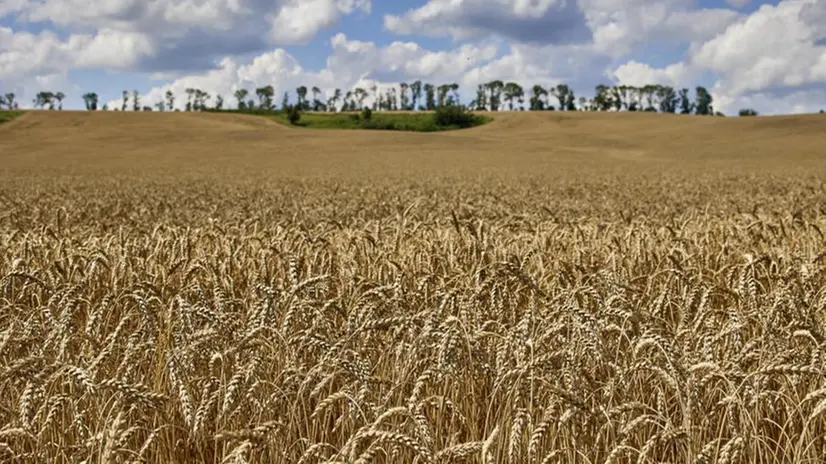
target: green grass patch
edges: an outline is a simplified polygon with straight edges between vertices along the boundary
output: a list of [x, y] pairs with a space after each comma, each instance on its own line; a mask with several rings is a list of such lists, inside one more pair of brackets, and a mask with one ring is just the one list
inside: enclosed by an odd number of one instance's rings
[[299, 128], [322, 129], [379, 130], [411, 131], [418, 132], [431, 132], [462, 129], [481, 125], [493, 120], [489, 117], [478, 115], [467, 112], [461, 112], [461, 117], [453, 117], [460, 112], [457, 107], [448, 117], [437, 117], [438, 112], [410, 112], [404, 113], [375, 111], [367, 118], [360, 112], [301, 112], [299, 121], [294, 125], [289, 122], [286, 111], [276, 110], [272, 111], [260, 110], [222, 110], [218, 112], [225, 112], [257, 115], [267, 117], [282, 124]]
[[17, 110], [0, 110], [0, 124], [10, 121], [22, 115], [25, 111]]

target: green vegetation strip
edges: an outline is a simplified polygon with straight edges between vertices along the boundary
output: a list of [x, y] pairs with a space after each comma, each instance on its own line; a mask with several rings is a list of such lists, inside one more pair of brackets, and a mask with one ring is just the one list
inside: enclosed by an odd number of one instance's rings
[[0, 124], [10, 121], [23, 114], [23, 111], [15, 110], [0, 110]]
[[474, 114], [459, 106], [439, 108], [435, 111], [427, 112], [392, 113], [366, 111], [358, 112], [298, 112], [299, 116], [296, 121], [290, 122], [289, 110], [280, 110], [276, 111], [258, 110], [245, 111], [241, 110], [221, 110], [217, 112], [248, 114], [264, 116], [283, 124], [301, 128], [322, 129], [348, 129], [412, 131], [417, 132], [430, 132], [463, 129], [482, 125], [491, 121], [491, 117]]

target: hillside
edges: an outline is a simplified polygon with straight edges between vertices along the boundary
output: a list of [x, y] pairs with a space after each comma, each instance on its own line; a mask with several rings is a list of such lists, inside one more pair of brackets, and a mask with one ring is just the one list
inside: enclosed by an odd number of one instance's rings
[[826, 116], [814, 115], [747, 118], [718, 118], [640, 113], [498, 113], [491, 124], [468, 130], [430, 134], [375, 131], [293, 130], [260, 117], [232, 114], [35, 111], [0, 126], [0, 156], [6, 169], [78, 166], [164, 168], [183, 162], [196, 169], [246, 166], [255, 169], [271, 169], [302, 174], [382, 169], [392, 172], [436, 169], [440, 171], [495, 170], [526, 172], [570, 166], [620, 167], [632, 164], [637, 168], [678, 164], [683, 166], [756, 167], [826, 166], [822, 153], [826, 142]]

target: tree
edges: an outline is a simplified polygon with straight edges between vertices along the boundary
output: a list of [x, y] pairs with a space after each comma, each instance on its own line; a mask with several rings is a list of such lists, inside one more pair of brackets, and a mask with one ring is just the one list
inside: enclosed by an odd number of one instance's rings
[[451, 83], [449, 86], [451, 94], [449, 98], [449, 104], [454, 105], [460, 105], [460, 99], [458, 91], [459, 87], [459, 83]]
[[396, 111], [398, 109], [397, 100], [397, 92], [395, 87], [391, 87], [388, 91], [387, 94], [388, 110], [392, 111]]
[[518, 84], [514, 82], [509, 82], [504, 85], [503, 92], [505, 101], [507, 101], [509, 106], [509, 110], [513, 111], [514, 107], [514, 99], [517, 99], [523, 92], [522, 87]]
[[757, 116], [758, 114], [759, 113], [755, 110], [750, 108], [744, 108], [739, 111], [739, 116], [743, 117], [746, 116]]
[[123, 90], [122, 93], [122, 100], [121, 111], [126, 111], [128, 100], [129, 94], [127, 90]]
[[419, 79], [410, 84], [412, 102], [411, 103], [411, 109], [415, 110], [420, 102], [422, 93], [422, 83]]
[[288, 120], [291, 124], [295, 125], [299, 122], [301, 117], [300, 112], [299, 105], [297, 104], [295, 105], [288, 105], [283, 108], [287, 113]]
[[611, 93], [609, 92], [609, 88], [605, 85], [600, 84], [596, 86], [595, 90], [594, 105], [597, 111], [609, 111], [613, 105], [613, 101]]
[[300, 110], [304, 110], [308, 109], [308, 105], [306, 99], [308, 91], [307, 87], [302, 85], [296, 88], [297, 100], [297, 105]]
[[270, 110], [273, 108], [274, 89], [271, 85], [267, 85], [256, 89], [255, 91], [257, 96], [259, 100], [259, 108]]
[[707, 90], [707, 89], [699, 85], [696, 89], [695, 106], [696, 114], [701, 115], [714, 115], [713, 106], [712, 108], [713, 99]]
[[566, 95], [565, 102], [565, 110], [568, 111], [576, 111], [575, 100], [575, 94], [573, 90], [569, 89]]
[[321, 91], [317, 86], [313, 86], [312, 88], [313, 98], [313, 111], [317, 112], [321, 110], [324, 105], [322, 101], [319, 98]]
[[658, 85], [645, 85], [642, 89], [642, 91], [645, 96], [647, 104], [645, 108], [646, 111], [656, 111], [654, 100], [655, 96], [658, 95]]
[[15, 97], [16, 97], [15, 93], [7, 93], [4, 95], [5, 105], [6, 105], [8, 109], [12, 110], [17, 108], [18, 106], [16, 102], [15, 101]]
[[359, 87], [354, 89], [353, 93], [353, 97], [354, 97], [357, 103], [356, 105], [358, 110], [363, 109], [363, 102], [367, 96], [367, 92], [362, 88]]
[[170, 89], [168, 89], [165, 94], [166, 103], [168, 111], [172, 111], [174, 108], [174, 99], [175, 101], [174, 95]]
[[53, 102], [54, 98], [54, 93], [46, 91], [42, 91], [38, 92], [33, 100], [33, 105], [36, 109], [37, 107], [44, 108], [48, 105], [50, 109], [54, 109], [54, 104]]
[[659, 101], [660, 111], [666, 113], [675, 113], [679, 102], [679, 98], [674, 88], [667, 86], [662, 86], [657, 89]]
[[471, 106], [475, 106], [476, 111], [482, 111], [487, 110], [488, 103], [487, 94], [487, 89], [485, 84], [478, 84], [476, 94], [476, 98]]
[[242, 88], [238, 89], [234, 92], [234, 96], [237, 101], [237, 110], [244, 110], [246, 107], [245, 100], [248, 95], [248, 90]]
[[207, 105], [207, 101], [212, 97], [208, 92], [198, 89], [196, 92], [196, 98], [197, 104], [196, 109], [200, 111], [206, 110]]
[[691, 102], [689, 95], [689, 89], [684, 88], [679, 91], [680, 110], [681, 114], [691, 114], [694, 109], [694, 103]]
[[195, 92], [195, 88], [186, 88], [185, 91], [187, 95], [187, 102], [185, 106], [185, 111], [192, 111], [193, 107], [193, 97]]
[[157, 110], [157, 111], [162, 112], [165, 110], [165, 106], [163, 100], [159, 100], [159, 101], [154, 104], [156, 105], [154, 105]]
[[132, 105], [133, 111], [140, 111], [141, 107], [140, 106], [139, 94], [137, 90], [133, 90], [132, 93], [132, 100], [133, 98]]
[[569, 94], [571, 94], [571, 91], [568, 85], [564, 84], [558, 84], [556, 87], [551, 89], [552, 94], [558, 101], [560, 110], [568, 109], [569, 105]]
[[58, 92], [54, 94], [54, 98], [58, 103], [58, 110], [62, 110], [62, 102], [66, 95], [62, 92], [58, 91]]
[[504, 88], [504, 83], [500, 80], [495, 80], [485, 84], [489, 91], [489, 98], [488, 100], [491, 111], [498, 111], [501, 104], [501, 98], [502, 92]]
[[426, 98], [425, 107], [426, 109], [431, 111], [435, 109], [436, 105], [435, 91], [435, 87], [429, 83], [424, 84], [425, 100]]
[[409, 110], [409, 95], [408, 97], [409, 84], [403, 82], [399, 83], [400, 91], [400, 103], [401, 109], [405, 110]]
[[221, 95], [217, 95], [216, 98], [215, 109], [218, 110], [222, 110], [223, 108], [224, 100], [222, 96]]
[[547, 96], [548, 93], [546, 89], [540, 85], [534, 85], [531, 90], [531, 96], [529, 102], [529, 109], [532, 111], [542, 111], [545, 107], [545, 103], [543, 99]]
[[288, 110], [289, 104], [289, 96], [288, 92], [285, 91], [282, 98], [282, 104], [281, 106], [283, 110]]
[[443, 84], [436, 87], [436, 100], [437, 102], [436, 106], [440, 107], [445, 106], [446, 102], [446, 98], [449, 91], [449, 85]]
[[82, 95], [85, 104], [86, 110], [93, 111], [97, 110], [98, 102], [98, 95], [93, 92], [89, 92]]
[[372, 106], [372, 108], [374, 111], [378, 109], [378, 96], [379, 98], [378, 86], [374, 83], [370, 88], [372, 94], [374, 98]]
[[333, 96], [329, 98], [327, 106], [329, 111], [333, 112], [337, 112], [337, 105], [341, 98], [342, 91], [337, 87], [334, 91]]

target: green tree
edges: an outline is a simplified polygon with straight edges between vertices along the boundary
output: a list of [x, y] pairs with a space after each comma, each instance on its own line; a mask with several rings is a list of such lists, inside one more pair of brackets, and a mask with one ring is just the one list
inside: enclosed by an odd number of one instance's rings
[[482, 111], [487, 110], [488, 103], [487, 92], [487, 88], [485, 84], [478, 84], [476, 94], [476, 98], [471, 106], [474, 106], [477, 111]]
[[449, 86], [451, 94], [448, 99], [448, 103], [451, 105], [460, 105], [460, 97], [458, 92], [459, 88], [459, 83], [451, 83]]
[[98, 95], [93, 92], [89, 92], [82, 95], [85, 105], [87, 111], [93, 111], [97, 110], [98, 102]]
[[317, 112], [321, 110], [324, 104], [320, 99], [321, 90], [317, 86], [313, 86], [311, 90], [313, 95], [313, 111]]
[[363, 103], [366, 98], [367, 92], [362, 88], [359, 87], [354, 89], [353, 94], [353, 98], [355, 98], [356, 102], [357, 109], [363, 109]]
[[701, 115], [714, 115], [713, 106], [712, 108], [713, 99], [707, 89], [701, 86], [697, 86], [695, 90], [696, 94], [695, 101], [696, 101], [695, 108], [696, 114]]
[[157, 101], [154, 106], [159, 112], [163, 112], [165, 109], [164, 101], [162, 100]]
[[341, 99], [342, 93], [341, 89], [337, 88], [334, 91], [333, 95], [328, 101], [328, 110], [332, 112], [336, 112], [338, 107], [336, 106]]
[[441, 84], [436, 89], [436, 94], [437, 106], [441, 107], [446, 105], [446, 100], [448, 93], [450, 89], [449, 85], [445, 84]]
[[307, 87], [302, 85], [296, 88], [297, 100], [297, 105], [299, 108], [299, 110], [306, 110], [308, 107], [307, 99], [306, 98], [308, 91]]
[[47, 91], [38, 92], [33, 100], [33, 106], [36, 108], [44, 108], [48, 105], [50, 110], [54, 108], [54, 93]]
[[185, 106], [185, 111], [192, 111], [193, 103], [193, 97], [195, 92], [195, 88], [187, 88], [186, 87], [185, 92], [187, 95], [187, 102]]
[[259, 100], [259, 108], [270, 110], [273, 108], [273, 104], [274, 90], [273, 86], [269, 85], [260, 87], [255, 90], [257, 96]]
[[394, 111], [398, 110], [398, 105], [397, 92], [395, 87], [391, 87], [388, 91], [387, 94], [388, 106], [388, 110]]
[[247, 89], [241, 88], [234, 91], [234, 96], [237, 101], [237, 110], [244, 110], [246, 106], [245, 101], [249, 93]]
[[755, 110], [750, 108], [744, 108], [739, 111], [739, 116], [743, 117], [746, 116], [757, 116], [758, 114], [759, 113]]
[[127, 90], [123, 90], [122, 93], [122, 100], [121, 111], [126, 111], [128, 103], [129, 92]]
[[400, 91], [400, 107], [404, 110], [409, 110], [409, 97], [408, 92], [409, 88], [409, 84], [405, 82], [401, 82], [399, 85]]
[[290, 105], [289, 104], [289, 96], [288, 92], [285, 91], [282, 98], [282, 104], [281, 106], [283, 110], [288, 110]]
[[431, 111], [435, 109], [436, 105], [435, 88], [431, 83], [424, 84], [425, 100], [426, 101], [425, 106], [426, 109]]
[[566, 93], [565, 102], [565, 110], [568, 111], [576, 111], [575, 101], [576, 97], [575, 98], [575, 93], [572, 89], [568, 89], [568, 92]]
[[132, 104], [133, 111], [140, 111], [140, 104], [139, 93], [137, 90], [133, 90], [132, 93], [132, 100], [133, 106]]
[[694, 103], [690, 101], [689, 92], [688, 88], [682, 88], [679, 93], [679, 102], [680, 110], [681, 114], [691, 114], [694, 109]]
[[566, 109], [567, 105], [568, 97], [570, 90], [569, 86], [565, 84], [559, 84], [555, 87], [550, 89], [551, 94], [557, 99], [559, 105], [559, 109], [562, 110]]
[[54, 94], [54, 98], [58, 103], [58, 110], [62, 110], [62, 102], [65, 97], [65, 93], [59, 91]]
[[174, 107], [174, 95], [171, 90], [168, 89], [165, 94], [166, 103], [168, 112], [169, 111], [173, 111]]
[[596, 86], [595, 91], [594, 101], [594, 105], [597, 111], [608, 111], [612, 108], [613, 104], [612, 95], [609, 88], [605, 85], [600, 84]]
[[660, 109], [661, 112], [666, 113], [675, 113], [679, 102], [679, 98], [674, 88], [669, 86], [662, 86], [657, 89]]
[[420, 104], [422, 92], [422, 83], [419, 79], [410, 84], [411, 94], [411, 101], [412, 99], [411, 108], [413, 110], [417, 109], [417, 105]]
[[4, 96], [5, 105], [6, 105], [8, 109], [12, 110], [17, 108], [18, 107], [16, 102], [15, 101], [15, 97], [16, 97], [15, 93], [6, 93]]
[[514, 101], [522, 92], [522, 88], [517, 83], [513, 82], [509, 82], [505, 84], [503, 89], [504, 99], [508, 104], [510, 110], [512, 111], [514, 108]]
[[215, 109], [217, 110], [221, 110], [223, 109], [224, 101], [223, 97], [221, 95], [217, 95], [216, 98]]
[[536, 84], [531, 89], [531, 96], [529, 100], [529, 110], [534, 111], [541, 111], [545, 109], [545, 103], [544, 98], [546, 98], [548, 93], [546, 89], [540, 85]]
[[495, 80], [485, 84], [489, 92], [489, 96], [488, 101], [491, 111], [499, 111], [501, 104], [502, 100], [501, 98], [504, 87], [504, 83], [500, 80]]

